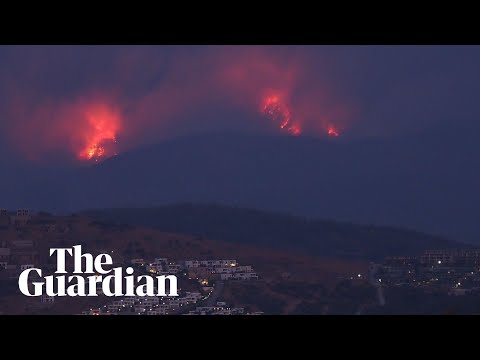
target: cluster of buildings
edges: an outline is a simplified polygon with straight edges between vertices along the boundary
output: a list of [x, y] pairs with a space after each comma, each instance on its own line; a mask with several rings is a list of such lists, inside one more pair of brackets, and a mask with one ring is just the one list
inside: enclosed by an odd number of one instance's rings
[[147, 263], [147, 265], [143, 259], [131, 259], [131, 263], [138, 266], [143, 266], [147, 272], [152, 273], [158, 275], [174, 275], [178, 273], [184, 269], [181, 265], [167, 259], [168, 258], [155, 258], [152, 263]]
[[183, 267], [188, 271], [189, 276], [198, 278], [201, 277], [209, 279], [230, 280], [258, 280], [258, 275], [250, 265], [239, 265], [236, 260], [187, 260], [182, 262]]
[[9, 211], [6, 209], [0, 209], [0, 230], [3, 230], [13, 228], [19, 230], [31, 228], [40, 229], [45, 232], [50, 232], [67, 233], [71, 230], [69, 226], [65, 224], [57, 224], [50, 214], [46, 213], [35, 213], [27, 209], [18, 209], [15, 211]]
[[471, 291], [475, 291], [480, 290], [480, 250], [476, 249], [457, 249], [453, 250], [430, 250], [417, 257], [388, 257], [380, 264], [370, 264], [369, 273], [369, 278], [387, 286], [399, 286], [406, 285], [424, 288], [428, 290], [441, 290], [447, 292], [452, 295], [463, 295]]
[[1, 276], [12, 279], [17, 278], [20, 272], [26, 269], [34, 267], [34, 264], [38, 263], [38, 253], [35, 246], [35, 242], [32, 240], [22, 240], [18, 239], [8, 242], [4, 240], [0, 242], [0, 264]]
[[221, 280], [257, 280], [259, 276], [250, 265], [239, 265], [236, 259], [198, 260], [185, 260], [177, 262], [172, 262], [165, 258], [156, 258], [153, 262], [149, 263], [143, 259], [132, 259], [131, 263], [140, 267], [144, 268], [147, 272], [159, 275], [174, 275], [180, 272], [185, 271], [190, 278], [200, 279]]
[[[161, 315], [178, 314], [201, 315], [236, 315], [245, 314], [244, 308], [230, 308], [223, 302], [219, 302], [214, 306], [200, 306], [192, 310], [192, 306], [198, 302], [207, 300], [216, 288], [211, 284], [215, 281], [232, 280], [249, 280], [258, 279], [258, 275], [254, 271], [252, 266], [246, 265], [242, 266], [234, 259], [200, 260], [187, 260], [175, 262], [165, 258], [156, 258], [151, 262], [138, 258], [134, 258], [129, 261], [132, 265], [136, 266], [138, 270], [157, 275], [174, 275], [181, 273], [188, 276], [189, 280], [199, 281], [203, 292], [185, 292], [178, 297], [144, 297], [136, 296], [117, 299], [101, 308], [93, 309], [82, 312], [82, 315]], [[52, 299], [45, 299], [45, 303]], [[259, 312], [254, 315], [262, 314]]]
[[27, 232], [33, 229], [35, 231], [39, 230], [45, 232], [56, 232], [65, 233], [69, 231], [69, 227], [64, 224], [56, 224], [51, 220], [47, 221], [39, 214], [34, 214], [28, 209], [21, 209], [11, 212], [5, 209], [0, 209], [0, 230], [7, 230], [12, 229], [20, 233], [20, 235], [13, 239], [7, 240], [0, 238], [0, 270], [5, 270], [0, 273], [0, 278], [7, 278], [11, 279], [18, 278], [19, 273], [25, 269], [33, 267], [40, 262], [40, 254], [38, 253], [35, 241], [27, 236], [21, 234], [22, 232]]
[[213, 306], [205, 306], [197, 307], [193, 310], [189, 311], [186, 315], [263, 315], [264, 313], [259, 311], [259, 312], [246, 313], [244, 307], [236, 307], [232, 308], [228, 306], [226, 302], [218, 302]]
[[[10, 278], [15, 277], [19, 271], [33, 266], [33, 265], [38, 259], [38, 255], [35, 249], [35, 245], [33, 240], [15, 240], [8, 242], [0, 238], [0, 270], [7, 270], [2, 272], [3, 276], [7, 275]], [[29, 209], [18, 209], [14, 214], [5, 209], [0, 209], [0, 229], [7, 229], [12, 226], [25, 226], [31, 218]]]
[[20, 209], [16, 210], [13, 214], [6, 209], [0, 209], [0, 227], [4, 227], [3, 228], [11, 226], [24, 226], [30, 221], [31, 217], [30, 211], [27, 209]]
[[185, 292], [184, 296], [174, 298], [168, 297], [142, 297], [138, 296], [124, 297], [121, 299], [116, 300], [100, 308], [87, 310], [81, 313], [83, 315], [166, 315], [181, 312], [182, 307], [197, 303], [197, 302], [204, 297], [198, 292]]
[[[112, 250], [111, 255], [114, 259], [114, 263], [127, 263], [136, 267], [137, 271], [158, 275], [176, 275], [181, 274], [189, 279], [200, 283], [201, 287], [196, 287], [200, 292], [186, 292], [177, 297], [125, 297], [121, 299], [116, 299], [110, 303], [98, 309], [90, 309], [84, 314], [100, 315], [107, 314], [162, 315], [178, 313], [201, 314], [220, 314], [231, 315], [244, 313], [244, 308], [231, 308], [220, 302], [214, 306], [192, 307], [199, 301], [209, 305], [212, 300], [206, 301], [215, 289], [214, 285], [216, 281], [244, 281], [257, 280], [259, 276], [250, 265], [241, 265], [234, 259], [195, 260], [172, 261], [166, 258], [155, 258], [152, 262], [137, 258], [131, 259], [119, 258]], [[0, 209], [0, 231], [17, 234], [0, 239], [0, 280], [9, 280], [18, 279], [19, 274], [26, 269], [40, 267], [46, 275], [55, 272], [55, 264], [50, 264], [47, 257], [38, 253], [36, 241], [27, 235], [32, 232], [59, 233], [63, 234], [71, 231], [71, 225], [57, 221], [48, 214], [34, 213], [27, 209], [19, 209], [15, 211]], [[56, 301], [55, 297], [43, 295], [36, 300], [36, 306], [47, 307], [54, 306]], [[101, 282], [97, 286], [97, 293], [102, 293]], [[101, 253], [111, 253], [105, 250]]]

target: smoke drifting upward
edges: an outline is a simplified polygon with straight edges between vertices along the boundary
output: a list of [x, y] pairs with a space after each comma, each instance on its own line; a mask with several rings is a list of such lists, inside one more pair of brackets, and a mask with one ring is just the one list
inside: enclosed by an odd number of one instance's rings
[[[8, 116], [11, 120], [6, 128], [10, 141], [30, 159], [39, 160], [51, 154], [60, 154], [82, 161], [98, 161], [147, 142], [154, 142], [166, 137], [176, 136], [187, 123], [203, 130], [226, 128], [232, 125], [230, 117], [220, 120], [204, 115], [221, 108], [244, 115], [245, 128], [296, 135], [337, 136], [347, 127], [351, 118], [351, 106], [332, 92], [333, 84], [319, 76], [322, 65], [318, 60], [279, 48], [255, 47], [224, 47], [192, 48], [132, 47], [116, 49], [108, 58], [108, 70], [101, 66], [97, 69], [94, 63], [86, 68], [79, 65], [82, 86], [75, 87], [75, 82], [70, 83], [67, 91], [44, 95], [41, 81], [33, 91], [16, 91], [14, 96], [7, 97]], [[37, 72], [53, 72], [45, 60], [36, 65], [26, 62], [28, 78], [11, 80], [29, 82]], [[57, 57], [57, 77], [48, 80], [61, 82], [62, 72], [72, 71], [71, 58], [64, 59], [67, 64], [62, 69], [62, 59]], [[92, 57], [99, 48], [89, 48], [82, 51], [90, 51]], [[47, 51], [37, 56], [49, 56]]]
[[254, 47], [210, 47], [199, 54], [195, 54], [194, 60], [181, 54], [174, 57], [171, 66], [163, 72], [162, 79], [153, 89], [131, 105], [132, 110], [126, 118], [128, 123], [136, 126], [126, 129], [126, 135], [140, 132], [136, 138], [143, 138], [146, 130], [149, 134], [156, 133], [160, 136], [174, 136], [178, 125], [184, 121], [194, 125], [203, 130], [208, 129], [228, 128], [230, 119], [226, 116], [220, 124], [201, 112], [207, 109], [229, 108], [231, 112], [242, 114], [245, 128], [296, 135], [305, 134], [317, 136], [328, 136], [329, 129], [334, 127], [338, 134], [347, 127], [351, 118], [352, 106], [329, 90], [334, 87], [329, 81], [319, 78], [318, 72], [322, 65], [318, 60], [314, 61], [307, 56], [286, 53], [274, 48]]
[[60, 158], [71, 158], [84, 161], [99, 161], [112, 156], [116, 154], [116, 138], [122, 127], [122, 117], [121, 112], [113, 102], [97, 94], [92, 99], [80, 98], [72, 102], [57, 103], [53, 102], [43, 104], [39, 107], [29, 109], [22, 104], [15, 107], [14, 112], [16, 121], [11, 128], [11, 133], [17, 147], [31, 160], [41, 161], [44, 156]]
[[101, 102], [100, 104], [87, 104], [81, 114], [82, 118], [86, 119], [86, 130], [84, 133], [84, 141], [85, 145], [78, 154], [78, 159], [89, 160], [93, 160], [98, 161], [111, 156], [116, 155], [115, 145], [117, 142], [116, 138], [121, 126], [121, 116], [115, 109]]

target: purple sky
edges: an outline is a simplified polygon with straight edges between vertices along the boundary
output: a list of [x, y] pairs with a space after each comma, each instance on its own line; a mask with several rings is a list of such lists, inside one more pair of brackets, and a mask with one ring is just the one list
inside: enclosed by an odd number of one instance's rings
[[52, 153], [77, 156], [96, 136], [84, 113], [102, 114], [115, 123], [102, 132], [114, 131], [122, 151], [185, 133], [233, 130], [237, 131], [274, 132], [279, 129], [258, 115], [265, 97], [278, 94], [306, 135], [325, 136], [327, 126], [333, 125], [351, 136], [395, 136], [423, 131], [440, 123], [454, 127], [463, 122], [475, 122], [479, 115], [477, 97], [480, 92], [480, 47], [475, 46], [165, 46], [0, 46], [0, 157], [42, 159]]

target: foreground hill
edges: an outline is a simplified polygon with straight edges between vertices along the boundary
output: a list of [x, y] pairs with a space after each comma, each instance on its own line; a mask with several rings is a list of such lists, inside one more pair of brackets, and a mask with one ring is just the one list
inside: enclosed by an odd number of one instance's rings
[[238, 244], [260, 246], [280, 250], [287, 250], [310, 255], [371, 260], [394, 255], [415, 255], [427, 249], [452, 248], [465, 245], [439, 237], [409, 230], [387, 227], [368, 226], [329, 221], [310, 219], [277, 213], [215, 205], [201, 205], [181, 204], [152, 208], [89, 210], [85, 214], [111, 223], [150, 227], [167, 232], [180, 233]]
[[265, 210], [284, 211], [300, 215], [366, 224], [387, 225], [406, 227], [474, 243], [480, 236], [480, 226], [476, 215], [479, 211], [480, 197], [476, 187], [480, 180], [480, 158], [476, 155], [478, 151], [477, 128], [473, 128], [394, 139], [320, 139], [305, 137], [217, 134], [172, 139], [152, 146], [131, 150], [96, 165], [70, 169], [18, 167], [4, 167], [0, 183], [7, 191], [3, 194], [1, 207], [24, 207], [60, 212], [94, 208], [149, 207], [183, 202], [202, 203], [217, 203]]
[[[41, 214], [34, 217], [29, 224], [23, 227], [0, 227], [0, 238], [5, 246], [11, 246], [16, 240], [32, 241], [34, 245], [33, 251], [38, 254], [37, 266], [42, 268], [53, 261], [48, 255], [50, 248], [82, 245], [82, 250], [90, 253], [107, 252], [111, 254], [115, 262], [121, 264], [132, 258], [142, 258], [149, 260], [159, 257], [165, 257], [174, 261], [189, 259], [236, 259], [242, 264], [251, 265], [260, 277], [259, 281], [246, 284], [241, 282], [226, 286], [226, 293], [221, 297], [226, 297], [234, 305], [256, 307], [268, 313], [292, 313], [298, 304], [305, 302], [331, 302], [330, 294], [341, 280], [367, 271], [368, 263], [360, 261], [310, 256], [271, 249], [260, 245], [231, 243], [185, 234], [177, 234], [144, 227], [115, 225], [84, 216], [54, 216], [47, 214]], [[17, 279], [10, 279], [0, 269], [0, 313], [13, 314], [36, 313], [35, 307], [40, 303], [38, 298], [29, 298], [19, 293]], [[67, 298], [56, 299], [55, 306], [47, 313], [60, 314], [73, 314], [92, 307], [97, 307], [107, 302], [106, 298]], [[302, 292], [291, 294], [292, 289], [304, 286], [311, 287], [316, 289], [314, 294]], [[250, 297], [241, 295], [251, 287], [255, 290]]]

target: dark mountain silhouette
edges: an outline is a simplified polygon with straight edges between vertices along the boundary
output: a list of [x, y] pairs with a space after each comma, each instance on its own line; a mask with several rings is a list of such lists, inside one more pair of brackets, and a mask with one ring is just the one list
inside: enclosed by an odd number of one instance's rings
[[0, 181], [3, 188], [2, 207], [30, 207], [59, 212], [91, 208], [134, 207], [149, 207], [182, 202], [223, 204], [267, 210], [283, 211], [299, 215], [368, 224], [400, 226], [442, 235], [459, 240], [475, 242], [480, 233], [480, 224], [476, 216], [480, 210], [480, 193], [477, 189], [480, 182], [480, 160], [475, 151], [479, 146], [473, 128], [453, 129], [445, 127], [426, 133], [410, 137], [354, 140], [345, 138], [321, 139], [306, 137], [218, 134], [179, 138], [119, 155], [95, 166], [72, 169], [17, 168], [4, 172]]
[[271, 248], [321, 256], [377, 260], [390, 255], [417, 255], [425, 249], [452, 248], [463, 246], [458, 243], [434, 236], [408, 230], [385, 227], [367, 226], [311, 219], [249, 209], [212, 205], [180, 204], [153, 208], [89, 210], [85, 214], [107, 223], [151, 227], [167, 232], [188, 234], [194, 236]]

